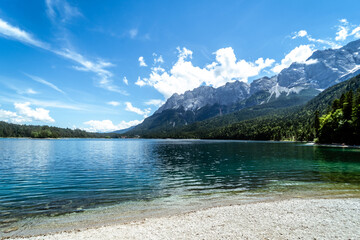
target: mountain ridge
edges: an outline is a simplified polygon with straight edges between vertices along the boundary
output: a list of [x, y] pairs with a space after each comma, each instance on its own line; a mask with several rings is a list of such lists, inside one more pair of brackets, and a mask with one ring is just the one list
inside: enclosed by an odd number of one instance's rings
[[244, 109], [223, 116], [219, 116], [190, 124], [167, 129], [161, 128], [138, 132], [143, 138], [190, 138], [213, 139], [230, 139], [253, 140], [282, 140], [305, 141], [313, 141], [315, 136], [314, 123], [314, 118], [317, 111], [321, 115], [326, 114], [329, 110], [334, 100], [341, 97], [342, 94], [351, 90], [355, 91], [359, 91], [360, 87], [360, 74], [348, 80], [337, 84], [323, 91], [319, 95], [302, 105], [279, 108], [271, 105], [275, 103], [273, 102]]
[[147, 127], [154, 128], [162, 128], [167, 129], [181, 125], [186, 125], [209, 118], [238, 111], [244, 108], [250, 107], [276, 101], [282, 96], [288, 97], [290, 102], [294, 96], [304, 99], [293, 104], [302, 104], [310, 99], [308, 97], [314, 97], [327, 88], [352, 77], [360, 73], [360, 40], [356, 40], [338, 49], [317, 50], [307, 59], [305, 63], [292, 63], [289, 67], [282, 70], [278, 75], [256, 79], [249, 84], [238, 81], [229, 82], [222, 86], [215, 88], [208, 86], [201, 86], [192, 90], [187, 91], [183, 94], [174, 94], [151, 116], [145, 119], [143, 123], [135, 127], [130, 132], [138, 130], [144, 131]]

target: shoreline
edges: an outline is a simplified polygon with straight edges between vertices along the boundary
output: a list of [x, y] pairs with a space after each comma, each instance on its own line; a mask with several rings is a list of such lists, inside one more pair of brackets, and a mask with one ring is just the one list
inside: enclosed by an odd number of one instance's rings
[[195, 138], [108, 138], [104, 137], [82, 138], [71, 137], [63, 138], [41, 138], [21, 137], [0, 137], [0, 139], [17, 139], [40, 140], [68, 140], [72, 139], [89, 140], [99, 139], [108, 140], [129, 140], [127, 139], [134, 140], [171, 140], [198, 141], [233, 141], [256, 142], [268, 142], [291, 143], [301, 143], [305, 145], [312, 146], [330, 147], [343, 148], [352, 148], [359, 149], [360, 145], [351, 145], [336, 143], [325, 143], [305, 142], [301, 141], [281, 140], [276, 141], [274, 140], [255, 140], [233, 139], [209, 139], [203, 138], [205, 139]]
[[44, 239], [100, 239], [104, 240], [117, 238], [126, 239], [218, 239], [222, 238], [229, 239], [279, 239], [298, 238], [302, 239], [319, 238], [332, 239], [338, 237], [342, 239], [354, 239], [360, 236], [360, 221], [358, 217], [360, 213], [360, 198], [343, 196], [337, 197], [308, 197], [303, 198], [293, 197], [237, 204], [210, 207], [192, 211], [161, 216], [150, 217], [128, 222], [108, 224], [103, 226], [94, 226], [86, 228], [34, 236], [13, 238], [9, 237], [3, 239], [29, 239], [33, 240]]

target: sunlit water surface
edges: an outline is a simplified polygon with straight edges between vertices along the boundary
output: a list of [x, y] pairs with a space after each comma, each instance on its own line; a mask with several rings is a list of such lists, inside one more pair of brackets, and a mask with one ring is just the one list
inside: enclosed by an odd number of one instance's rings
[[238, 141], [167, 140], [136, 140], [74, 139], [48, 140], [14, 139], [0, 139], [0, 237], [38, 234], [108, 223], [125, 221], [218, 205], [270, 199], [288, 194], [292, 196], [320, 195], [352, 197], [360, 193], [360, 149], [321, 147], [298, 143]]

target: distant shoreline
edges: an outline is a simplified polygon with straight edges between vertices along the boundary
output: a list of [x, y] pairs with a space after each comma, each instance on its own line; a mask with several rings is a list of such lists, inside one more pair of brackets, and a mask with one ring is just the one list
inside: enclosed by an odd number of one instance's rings
[[0, 137], [0, 139], [19, 139], [40, 140], [52, 140], [73, 139], [105, 139], [109, 140], [116, 139], [137, 139], [142, 140], [140, 139], [147, 140], [190, 140], [194, 141], [198, 140], [215, 141], [241, 141], [262, 142], [277, 142], [302, 143], [307, 145], [316, 146], [328, 147], [345, 148], [360, 148], [360, 145], [349, 145], [337, 143], [325, 144], [318, 143], [312, 142], [292, 141], [288, 140], [281, 140], [277, 141], [273, 140], [257, 140], [235, 139], [202, 139], [192, 138], [188, 139], [178, 138], [108, 138], [104, 137], [84, 138], [71, 137], [65, 138], [42, 138], [20, 137]]
[[360, 146], [358, 145], [351, 145], [339, 144], [335, 143], [331, 144], [325, 144], [313, 143], [314, 146], [332, 147], [343, 148], [360, 148]]

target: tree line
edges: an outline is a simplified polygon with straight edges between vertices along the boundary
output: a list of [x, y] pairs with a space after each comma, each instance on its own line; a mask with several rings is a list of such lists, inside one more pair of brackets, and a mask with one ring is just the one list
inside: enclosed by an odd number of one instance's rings
[[316, 141], [320, 143], [340, 143], [353, 144], [360, 145], [360, 90], [358, 89], [355, 95], [352, 90], [351, 90], [341, 95], [340, 99], [335, 99], [332, 104], [331, 109], [328, 113], [323, 115], [320, 118], [318, 112], [315, 113], [314, 127], [316, 132]]
[[360, 75], [351, 79], [335, 85], [324, 91], [304, 105], [300, 106], [281, 108], [270, 108], [265, 105], [260, 105], [256, 107], [241, 110], [237, 112], [212, 118], [207, 120], [193, 123], [185, 126], [174, 128], [161, 128], [153, 130], [145, 130], [138, 133], [141, 137], [150, 138], [189, 138], [212, 139], [231, 139], [248, 140], [313, 141], [321, 143], [333, 143], [360, 144], [360, 105]]
[[79, 129], [60, 128], [56, 127], [48, 126], [23, 125], [9, 123], [2, 121], [0, 121], [0, 137], [13, 137], [42, 138], [119, 138], [121, 134], [111, 133], [92, 133]]

